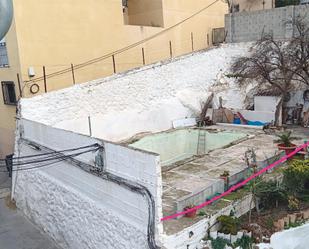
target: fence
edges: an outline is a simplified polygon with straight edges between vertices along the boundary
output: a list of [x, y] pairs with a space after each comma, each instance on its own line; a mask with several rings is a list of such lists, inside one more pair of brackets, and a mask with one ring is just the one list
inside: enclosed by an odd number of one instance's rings
[[197, 192], [186, 196], [177, 200], [176, 205], [177, 212], [179, 212], [183, 211], [185, 207], [192, 205], [198, 205], [206, 201], [206, 199], [210, 198], [217, 194], [218, 193], [223, 193], [224, 191], [224, 180], [220, 179], [213, 183], [209, 186]]
[[231, 186], [235, 185], [240, 182], [247, 178], [248, 177], [252, 174], [252, 169], [250, 168], [245, 168], [245, 169], [233, 175], [228, 177], [228, 185], [225, 190], [229, 189]]
[[[196, 206], [215, 196], [217, 193], [222, 193], [234, 185], [244, 180], [250, 176], [254, 171], [250, 168], [246, 168], [241, 171], [233, 175], [229, 176], [227, 182], [227, 186], [223, 179], [220, 179], [213, 183], [209, 186], [195, 193], [193, 193], [177, 200], [176, 205], [176, 212], [182, 212], [185, 207], [192, 205]], [[260, 170], [277, 161], [284, 155], [284, 151], [280, 153], [275, 155], [262, 161], [257, 162], [257, 170]]]
[[292, 37], [295, 32], [293, 25], [289, 21], [295, 20], [299, 16], [304, 18], [305, 22], [309, 24], [309, 15], [307, 14], [309, 11], [309, 5], [300, 5], [298, 6], [291, 6], [280, 8], [248, 12], [242, 12], [229, 14], [225, 16], [225, 28], [227, 32], [227, 37], [226, 41], [231, 43], [234, 42], [243, 42], [256, 41], [260, 39], [263, 33], [272, 33], [275, 39], [288, 39]]

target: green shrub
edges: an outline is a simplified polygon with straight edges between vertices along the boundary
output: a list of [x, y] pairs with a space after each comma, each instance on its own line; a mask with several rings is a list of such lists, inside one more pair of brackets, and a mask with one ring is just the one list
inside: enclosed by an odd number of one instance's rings
[[291, 5], [298, 5], [300, 2], [300, 0], [276, 0], [275, 3], [276, 8], [281, 7], [283, 7]]
[[277, 203], [282, 202], [286, 202], [287, 199], [287, 195], [286, 191], [283, 187], [279, 186], [278, 185], [276, 181], [261, 181], [256, 187], [256, 196], [260, 198], [260, 202], [264, 208], [268, 209], [271, 208], [275, 207]]
[[211, 239], [211, 244], [213, 249], [225, 249], [226, 244], [227, 245], [230, 245], [230, 242], [229, 241], [222, 238], [217, 237], [216, 239]]
[[294, 195], [298, 195], [297, 194], [305, 191], [305, 187], [307, 184], [309, 180], [309, 160], [293, 160], [288, 167], [283, 170], [284, 177], [283, 180], [284, 186], [286, 187], [287, 191]]
[[198, 215], [199, 216], [206, 216], [207, 215], [205, 211], [204, 212], [203, 210], [199, 212]]
[[293, 211], [297, 210], [299, 209], [300, 201], [294, 196], [289, 196], [288, 199], [288, 208]]
[[227, 216], [223, 215], [223, 216], [218, 217], [218, 221], [221, 223], [221, 227], [220, 232], [227, 234], [233, 234], [233, 235], [237, 234], [237, 232], [239, 228], [240, 224], [240, 220], [239, 219], [235, 217]]
[[253, 239], [248, 236], [243, 236], [242, 238], [237, 240], [233, 245], [233, 248], [235, 248], [239, 247], [243, 249], [250, 249], [252, 248], [253, 240]]
[[274, 225], [274, 221], [272, 217], [269, 217], [268, 219], [267, 217], [266, 224], [267, 229], [272, 229]]

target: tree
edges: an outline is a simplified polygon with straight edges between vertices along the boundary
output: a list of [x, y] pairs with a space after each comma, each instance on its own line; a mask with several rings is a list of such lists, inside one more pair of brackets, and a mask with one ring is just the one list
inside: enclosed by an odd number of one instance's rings
[[[252, 47], [252, 52], [249, 56], [241, 57], [235, 60], [231, 68], [232, 74], [231, 76], [236, 78], [239, 84], [245, 84], [251, 81], [259, 82], [259, 87], [269, 88], [278, 90], [283, 100], [284, 100], [295, 84], [309, 85], [309, 29], [302, 18], [298, 17], [293, 21], [286, 23], [293, 26], [295, 31], [296, 31], [293, 37], [288, 41], [275, 40], [272, 34], [262, 34], [262, 38]], [[278, 123], [279, 111], [277, 113], [275, 122]], [[279, 107], [282, 107], [285, 101], [282, 101]]]
[[224, 2], [228, 4], [229, 13], [232, 13], [233, 11], [232, 7], [233, 9], [232, 1], [234, 0], [223, 0]]
[[[248, 186], [251, 193], [251, 198], [249, 206], [249, 223], [251, 223], [252, 213], [252, 205], [254, 202], [257, 213], [259, 214], [259, 205], [257, 199], [257, 187], [256, 189], [257, 183], [258, 185], [261, 180], [261, 177], [257, 177], [248, 183]], [[257, 171], [257, 165], [256, 154], [254, 150], [255, 149], [250, 148], [252, 149], [248, 149], [245, 153], [244, 159], [246, 163], [248, 168], [250, 168], [252, 172], [250, 173], [255, 174]]]
[[292, 79], [306, 85], [309, 85], [309, 27], [306, 23], [303, 17], [299, 17], [294, 21], [290, 22], [293, 27], [294, 27], [295, 33], [288, 46], [288, 51], [290, 51], [291, 60], [294, 62], [292, 68], [289, 68], [290, 71], [295, 73], [295, 77]]
[[291, 5], [298, 5], [300, 2], [300, 0], [276, 0], [275, 4], [276, 8], [279, 7], [283, 7]]

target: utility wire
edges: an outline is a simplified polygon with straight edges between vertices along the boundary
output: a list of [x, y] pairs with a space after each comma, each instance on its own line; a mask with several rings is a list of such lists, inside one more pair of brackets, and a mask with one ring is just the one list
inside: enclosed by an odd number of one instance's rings
[[[215, 1], [193, 14], [179, 22], [155, 34], [137, 42], [117, 50], [104, 55], [87, 61], [83, 63], [77, 64], [74, 67], [75, 70], [79, 69], [106, 59], [114, 55], [116, 55], [136, 47], [165, 33], [179, 26], [185, 22], [189, 20], [203, 12], [221, 0], [215, 0]], [[46, 78], [50, 78], [70, 72], [72, 71], [71, 67], [66, 69], [65, 69], [49, 74], [46, 75]], [[35, 79], [25, 81], [25, 83], [32, 83], [40, 81], [44, 79], [44, 77], [42, 76]]]
[[[17, 161], [17, 163], [15, 163], [11, 161], [11, 165], [12, 168], [15, 166], [20, 166], [32, 164], [36, 164], [50, 161], [61, 160], [59, 161], [65, 160], [69, 158], [77, 157], [77, 156], [91, 152], [97, 151], [98, 150], [103, 147], [97, 145], [93, 145], [91, 146], [85, 146], [85, 148], [95, 146], [96, 148], [83, 151], [72, 154], [64, 155], [66, 154], [61, 154], [61, 152], [54, 152], [52, 153], [57, 153], [56, 155], [52, 157], [40, 158], [38, 160], [34, 159], [34, 160], [21, 161]], [[11, 170], [14, 171], [25, 170], [37, 168], [39, 168], [43, 165], [37, 165], [35, 166], [30, 168], [28, 167], [13, 169]], [[0, 168], [9, 168], [10, 166], [5, 164], [6, 165], [0, 165]], [[8, 172], [6, 171], [0, 171], [1, 172]], [[45, 155], [47, 154], [51, 154], [49, 153], [45, 153]], [[41, 154], [37, 156], [40, 156], [44, 154]], [[78, 149], [73, 149], [76, 150]]]
[[[64, 158], [57, 160], [57, 161], [45, 164], [44, 164], [37, 166], [30, 167], [24, 168], [13, 169], [12, 172], [22, 171], [31, 170], [37, 169], [44, 168], [48, 166], [50, 166], [54, 164], [58, 163], [67, 159], [68, 158]], [[0, 171], [0, 173], [6, 173], [9, 171]]]
[[[56, 154], [68, 152], [80, 150], [93, 147], [100, 147], [100, 145], [98, 144], [93, 144], [91, 145], [80, 147], [69, 149], [59, 151], [47, 152], [49, 153], [35, 154], [26, 156], [18, 157], [13, 157], [12, 160], [18, 160], [28, 158], [34, 158], [44, 156]], [[6, 161], [6, 159], [0, 159], [0, 161]]]
[[[57, 159], [57, 157], [59, 157], [63, 156], [63, 153], [66, 152], [71, 152], [76, 151], [83, 150], [87, 148], [91, 148], [94, 147], [98, 149], [101, 148], [98, 144], [96, 144], [92, 145], [78, 148], [64, 150], [62, 151], [56, 151], [48, 153], [40, 154], [36, 154], [27, 156], [19, 157], [13, 157], [9, 159], [5, 159], [0, 161], [0, 167], [5, 167], [7, 164], [7, 162], [10, 162], [16, 165], [14, 162], [16, 161], [18, 162], [17, 165], [27, 164], [39, 162], [48, 160]], [[31, 160], [25, 160], [23, 159], [28, 159], [26, 158], [31, 158]]]
[[97, 150], [99, 149], [92, 149], [90, 150], [89, 150], [82, 152], [77, 153], [68, 155], [60, 155], [55, 157], [51, 157], [43, 159], [35, 160], [31, 161], [27, 161], [19, 163], [13, 163], [13, 166], [19, 166], [31, 164], [34, 164], [42, 162], [51, 161], [63, 158], [74, 157], [78, 156], [82, 154], [89, 153], [87, 152], [92, 152]]

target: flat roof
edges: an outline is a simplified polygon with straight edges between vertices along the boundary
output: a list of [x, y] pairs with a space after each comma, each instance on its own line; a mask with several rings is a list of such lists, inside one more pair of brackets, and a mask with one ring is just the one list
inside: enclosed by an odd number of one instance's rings
[[[265, 134], [264, 131], [254, 131], [250, 129], [233, 128], [239, 131], [253, 136], [238, 143], [225, 148], [216, 149], [203, 156], [195, 157], [188, 161], [181, 163], [177, 163], [166, 169], [162, 168], [163, 196], [163, 216], [167, 216], [175, 213], [177, 200], [194, 193], [210, 185], [219, 179], [221, 174], [225, 171], [229, 171], [230, 175], [238, 173], [247, 167], [244, 158], [245, 152], [250, 148], [254, 148], [257, 158], [257, 162], [261, 162], [280, 154], [274, 141], [275, 136]], [[183, 218], [166, 221], [164, 223], [164, 231], [169, 235], [174, 234], [184, 229], [205, 218], [197, 216], [196, 218]], [[231, 200], [222, 199], [219, 203], [207, 207], [202, 210], [208, 214], [212, 214], [230, 204]], [[295, 144], [301, 144], [304, 139], [299, 139]], [[300, 136], [309, 135], [307, 131], [306, 134], [299, 133]]]

